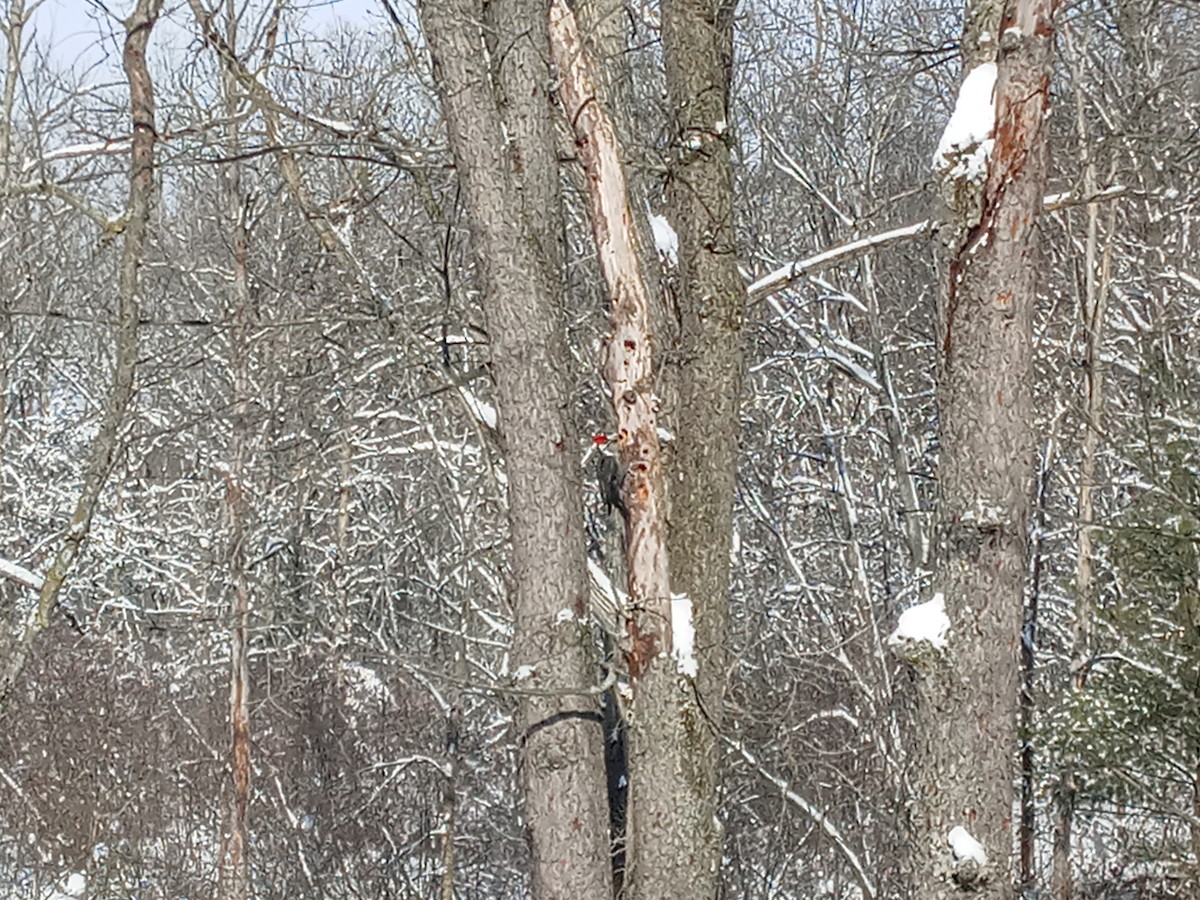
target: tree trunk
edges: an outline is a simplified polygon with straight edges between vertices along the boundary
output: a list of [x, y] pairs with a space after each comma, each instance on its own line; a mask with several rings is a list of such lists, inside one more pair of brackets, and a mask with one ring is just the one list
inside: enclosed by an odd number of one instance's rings
[[967, 61], [973, 64], [964, 84], [987, 76], [987, 48], [999, 45], [994, 90], [994, 144], [983, 172], [967, 158], [986, 149], [962, 148], [940, 162], [944, 193], [955, 216], [942, 232], [948, 246], [939, 314], [940, 498], [934, 599], [942, 598], [949, 623], [946, 648], [912, 656], [917, 700], [912, 747], [913, 838], [907, 866], [912, 896], [935, 900], [972, 894], [990, 899], [1013, 897], [1011, 865], [1014, 761], [1028, 510], [1034, 459], [1032, 423], [1032, 323], [1039, 273], [1036, 228], [1047, 178], [1045, 124], [1053, 43], [1054, 0], [1009, 0], [997, 22], [991, 9], [968, 7]]
[[[1096, 466], [1103, 420], [1103, 362], [1101, 354], [1108, 287], [1108, 247], [1104, 252], [1102, 264], [1098, 259], [1099, 237], [1099, 204], [1092, 203], [1087, 206], [1082, 283], [1079, 298], [1080, 321], [1085, 341], [1081, 400], [1084, 416], [1078, 495], [1076, 580], [1070, 655], [1070, 691], [1078, 693], [1086, 686], [1087, 662], [1091, 644], [1090, 629], [1096, 594], [1093, 540]], [[1071, 854], [1073, 825], [1078, 789], [1077, 760], [1064, 760], [1055, 795], [1057, 807], [1052, 859], [1051, 896], [1054, 900], [1071, 900], [1074, 890]], [[1090, 150], [1083, 87], [1075, 84], [1076, 120], [1081, 160], [1083, 164], [1085, 196], [1094, 196], [1098, 190], [1097, 169]], [[1071, 33], [1068, 28], [1065, 32], [1066, 44], [1074, 56]], [[1082, 74], [1077, 64], [1074, 80]]]
[[720, 748], [715, 734], [722, 724], [726, 680], [730, 558], [743, 374], [743, 327], [746, 304], [746, 287], [739, 273], [733, 214], [732, 131], [730, 106], [734, 0], [664, 0], [662, 36], [672, 140], [667, 216], [679, 240], [677, 298], [680, 329], [671, 372], [673, 455], [671, 462], [669, 549], [672, 591], [691, 600], [698, 668], [695, 684], [701, 711], [708, 721], [686, 722], [689, 815], [678, 819], [675, 835], [664, 835], [664, 858], [674, 840], [690, 850], [675, 857], [671, 879], [650, 886], [642, 896], [708, 898], [717, 895], [724, 834], [716, 814]]
[[[562, 96], [586, 172], [596, 247], [612, 300], [613, 334], [606, 347], [605, 376], [612, 392], [629, 500], [629, 670], [635, 705], [629, 740], [628, 866], [623, 887], [628, 898], [700, 898], [714, 894], [721, 848], [720, 830], [715, 821], [715, 726], [699, 685], [713, 684], [713, 703], [720, 704], [725, 665], [696, 655], [697, 647], [710, 654], [723, 645], [732, 508], [732, 471], [736, 437], [736, 406], [740, 388], [740, 312], [746, 292], [732, 265], [732, 190], [725, 137], [726, 91], [709, 104], [709, 91], [726, 82], [704, 67], [698, 84], [689, 82], [688, 64], [700, 66], [720, 49], [710, 32], [697, 37], [695, 22], [678, 22], [690, 12], [673, 10], [672, 40], [679, 53], [668, 52], [668, 75], [687, 104], [681, 134], [696, 181], [689, 190], [701, 193], [702, 217], [687, 227], [706, 231], [708, 246], [692, 239], [691, 283], [705, 298], [695, 318], [719, 317], [712, 335], [697, 327], [690, 337], [721, 361], [716, 375], [700, 367], [679, 380], [717, 393], [707, 398], [707, 435], [724, 457], [691, 452], [690, 466], [719, 467], [702, 474], [717, 498], [689, 496], [692, 510], [684, 522], [707, 544], [689, 552], [683, 570], [699, 596], [671, 593], [665, 530], [664, 474], [656, 427], [654, 306], [638, 253], [638, 238], [616, 130], [610, 117], [592, 100], [596, 91], [574, 20], [563, 3], [551, 6], [552, 40], [562, 80]], [[715, 596], [715, 608], [698, 643], [695, 634], [697, 609]], [[690, 438], [702, 433], [699, 412], [686, 419]], [[709, 266], [716, 253], [732, 266], [730, 271]], [[732, 270], [733, 287], [718, 281]], [[732, 424], [721, 415], [732, 404]], [[724, 173], [712, 192], [707, 182]]]
[[1036, 708], [1035, 693], [1036, 658], [1042, 582], [1046, 552], [1044, 535], [1047, 527], [1047, 502], [1051, 469], [1054, 457], [1052, 438], [1047, 443], [1038, 476], [1035, 532], [1037, 536], [1033, 550], [1030, 597], [1025, 607], [1021, 641], [1021, 683], [1019, 724], [1021, 748], [1020, 757], [1020, 815], [1018, 884], [1024, 889], [1036, 888], [1035, 854], [1036, 844], [1036, 777], [1033, 735]]
[[115, 361], [113, 379], [105, 404], [103, 419], [91, 446], [82, 489], [64, 539], [42, 583], [35, 617], [28, 623], [0, 674], [0, 701], [8, 695], [26, 661], [38, 634], [48, 626], [49, 618], [86, 539], [104, 487], [124, 445], [122, 430], [133, 393], [139, 343], [140, 271], [148, 239], [148, 228], [154, 189], [154, 149], [157, 138], [153, 85], [145, 55], [151, 32], [161, 10], [162, 0], [138, 0], [135, 10], [125, 22], [126, 32], [123, 63], [129, 85], [132, 128], [128, 205], [121, 231], [124, 237], [118, 277], [117, 322], [114, 344]]
[[[559, 297], [554, 292], [560, 278], [554, 248], [531, 223], [547, 213], [538, 193], [559, 176], [545, 171], [549, 125], [539, 119], [549, 115], [546, 13], [541, 3], [515, 0], [508, 8], [509, 27], [503, 32], [517, 43], [495, 48], [495, 53], [516, 52], [510, 65], [528, 68], [512, 78], [504, 97], [497, 99], [481, 26], [485, 15], [477, 0], [430, 0], [421, 5], [421, 19], [429, 45], [483, 284], [492, 358], [506, 452], [512, 568], [516, 615], [514, 661], [532, 675], [520, 684], [537, 692], [524, 696], [520, 715], [525, 816], [532, 838], [534, 892], [540, 898], [602, 897], [612, 893], [606, 791], [596, 696], [588, 690], [596, 681], [588, 630], [576, 624], [588, 611], [578, 441], [571, 418], [570, 369]], [[539, 99], [525, 108], [510, 90], [521, 82]], [[574, 617], [570, 622], [558, 617], [564, 609]]]
[[[227, 65], [220, 68], [228, 123], [225, 127], [226, 153], [230, 160], [223, 172], [232, 279], [230, 283], [233, 325], [230, 335], [230, 352], [233, 377], [231, 426], [225, 502], [229, 525], [228, 582], [231, 587], [229, 701], [231, 797], [226, 819], [219, 894], [225, 900], [246, 900], [250, 896], [249, 835], [248, 823], [251, 787], [248, 642], [250, 591], [246, 567], [245, 528], [249, 510], [246, 499], [245, 466], [249, 451], [249, 425], [248, 318], [250, 314], [249, 237], [246, 220], [247, 200], [243, 193], [240, 164], [241, 138], [236, 114], [240, 101], [236, 80]], [[232, 0], [226, 0], [226, 41], [232, 53], [236, 53], [238, 16]]]

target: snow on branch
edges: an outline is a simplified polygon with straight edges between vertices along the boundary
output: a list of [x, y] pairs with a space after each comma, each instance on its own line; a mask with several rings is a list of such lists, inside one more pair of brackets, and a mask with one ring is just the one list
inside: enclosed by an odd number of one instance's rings
[[899, 652], [903, 648], [924, 643], [930, 645], [934, 650], [943, 651], [947, 645], [947, 634], [950, 628], [950, 621], [946, 613], [944, 593], [937, 592], [930, 600], [910, 607], [901, 614], [896, 630], [889, 636], [888, 645]]
[[40, 591], [44, 582], [43, 577], [20, 565], [0, 558], [0, 576], [12, 581], [34, 591]]
[[762, 299], [789, 286], [800, 278], [833, 265], [855, 258], [870, 250], [884, 247], [927, 235], [932, 231], [933, 220], [924, 220], [917, 223], [849, 242], [784, 266], [752, 283], [747, 290], [748, 298], [751, 302]]
[[[854, 240], [782, 266], [751, 283], [747, 289], [748, 301], [758, 301], [787, 288], [800, 279], [827, 268], [850, 261], [870, 251], [928, 236], [937, 230], [942, 223], [935, 219], [928, 219]], [[1043, 199], [1044, 210], [1050, 212], [1064, 208], [1117, 199], [1133, 193], [1126, 185], [1114, 185], [1090, 195], [1082, 195], [1072, 192], [1063, 192], [1046, 195]]]
[[767, 301], [784, 322], [790, 326], [809, 348], [815, 358], [825, 359], [833, 366], [871, 391], [882, 392], [883, 389], [874, 375], [864, 367], [845, 354], [825, 346], [815, 337], [807, 332], [803, 326], [792, 318], [777, 297], [771, 296]]
[[614, 586], [610, 578], [596, 562], [590, 558], [587, 562], [590, 588], [589, 595], [591, 603], [590, 608], [592, 614], [605, 630], [612, 635], [619, 635], [623, 632], [624, 612], [628, 607], [628, 597]]
[[64, 146], [47, 151], [34, 158], [27, 160], [22, 167], [22, 173], [27, 173], [47, 163], [68, 159], [109, 155], [120, 155], [129, 153], [132, 145], [132, 138], [125, 137], [93, 142], [78, 143]]
[[963, 861], [973, 861], [980, 867], [987, 866], [988, 857], [982, 844], [963, 826], [959, 825], [954, 827], [948, 834], [947, 842], [956, 860]]
[[14, 197], [19, 196], [40, 196], [56, 198], [96, 223], [105, 233], [111, 236], [122, 233], [126, 224], [125, 215], [109, 215], [95, 208], [80, 196], [55, 182], [43, 179], [29, 182], [12, 184], [0, 190], [0, 196]]
[[987, 164], [994, 142], [992, 138], [996, 117], [994, 99], [997, 70], [996, 63], [985, 62], [970, 70], [961, 86], [955, 108], [944, 130], [933, 158], [933, 168], [943, 176], [978, 181], [986, 174]]
[[948, 833], [947, 841], [954, 859], [954, 880], [961, 885], [968, 886], [978, 885], [986, 880], [982, 872], [988, 865], [988, 856], [983, 846], [965, 827], [957, 825]]

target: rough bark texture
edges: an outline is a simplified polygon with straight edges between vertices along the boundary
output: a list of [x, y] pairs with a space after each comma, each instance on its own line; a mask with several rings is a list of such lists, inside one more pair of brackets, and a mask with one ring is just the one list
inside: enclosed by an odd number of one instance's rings
[[[691, 403], [687, 420], [689, 455], [675, 465], [687, 474], [680, 542], [690, 537], [705, 544], [685, 549], [685, 598], [672, 605], [669, 580], [676, 564], [664, 541], [665, 496], [656, 426], [653, 340], [654, 304], [638, 262], [637, 236], [615, 128], [598, 103], [571, 13], [559, 1], [551, 7], [551, 28], [567, 114], [573, 123], [587, 176], [596, 246], [612, 298], [613, 335], [607, 349], [605, 372], [617, 412], [618, 441], [625, 465], [630, 514], [629, 563], [630, 603], [635, 612], [629, 623], [629, 665], [636, 712], [630, 728], [628, 858], [624, 887], [628, 898], [699, 898], [714, 895], [721, 834], [714, 821], [716, 748], [701, 685], [709, 684], [717, 707], [725, 668], [712, 654], [724, 641], [737, 405], [742, 371], [740, 328], [745, 291], [733, 263], [731, 182], [725, 121], [727, 86], [719, 33], [697, 6], [672, 11], [667, 71], [680, 98], [680, 179], [696, 181], [684, 187], [687, 204], [671, 206], [680, 224], [688, 217], [679, 245], [692, 255], [683, 271], [696, 296], [687, 343], [719, 371], [716, 375], [690, 356], [679, 386]], [[707, 651], [694, 682], [685, 677], [686, 667], [672, 658], [682, 613], [698, 626], [697, 647]], [[707, 437], [715, 454], [697, 451]], [[732, 270], [732, 284], [721, 280]]]
[[487, 26], [484, 31], [489, 40], [493, 82], [496, 88], [499, 108], [512, 148], [512, 158], [520, 194], [525, 225], [535, 244], [537, 262], [542, 266], [549, 296], [561, 303], [563, 288], [564, 235], [561, 208], [557, 146], [556, 111], [550, 97], [549, 48], [543, 4], [520, 0], [491, 0], [486, 4]]
[[[606, 348], [605, 370], [617, 415], [619, 448], [627, 470], [626, 487], [630, 516], [628, 550], [631, 617], [628, 623], [628, 661], [635, 702], [628, 757], [630, 780], [625, 896], [632, 898], [699, 898], [713, 894], [721, 841], [714, 821], [716, 756], [712, 727], [683, 658], [679, 616], [693, 619], [697, 605], [690, 596], [671, 602], [665, 524], [664, 471], [656, 431], [658, 407], [653, 339], [654, 305], [639, 263], [638, 240], [615, 127], [601, 106], [591, 101], [596, 94], [579, 34], [566, 6], [556, 1], [551, 8], [551, 29], [567, 115], [576, 128], [577, 142], [587, 177], [592, 223], [601, 265], [612, 299], [613, 334]], [[730, 517], [717, 515], [705, 549], [717, 557], [721, 586], [726, 585]], [[708, 138], [720, 140], [725, 127], [715, 120], [703, 129]], [[733, 295], [739, 302], [746, 296], [739, 280]], [[709, 141], [698, 134], [691, 136], [703, 147]], [[695, 457], [694, 465], [713, 464]], [[719, 105], [723, 122], [724, 94]]]
[[[674, 376], [678, 405], [674, 415], [675, 455], [672, 469], [670, 549], [674, 590], [691, 597], [696, 608], [697, 645], [703, 656], [697, 683], [705, 709], [719, 727], [726, 668], [725, 647], [739, 412], [743, 377], [743, 330], [747, 290], [738, 270], [733, 218], [733, 178], [730, 153], [733, 142], [729, 108], [734, 1], [667, 0], [663, 5], [663, 38], [669, 106], [673, 119], [674, 157], [670, 171], [669, 214], [680, 240], [678, 304], [682, 327]], [[710, 847], [714, 869], [719, 857], [719, 846]], [[711, 741], [704, 755], [714, 755]]]
[[[1038, 277], [1036, 228], [1047, 176], [1044, 128], [1053, 37], [1054, 0], [1011, 0], [992, 28], [969, 15], [969, 21], [999, 36], [995, 146], [975, 205], [978, 214], [951, 227], [941, 312], [939, 386], [941, 446], [937, 568], [933, 588], [944, 596], [950, 625], [948, 649], [914, 664], [918, 704], [913, 752], [913, 842], [909, 868], [912, 896], [933, 899], [965, 896], [1012, 898], [1013, 786], [1020, 640], [1027, 547], [1027, 523], [1034, 457], [1031, 413], [1032, 320]], [[955, 859], [948, 844], [949, 833], [961, 825], [987, 849], [987, 865]], [[949, 193], [970, 191], [970, 185], [957, 184]]]
[[746, 302], [745, 286], [738, 271], [733, 216], [732, 133], [730, 103], [734, 7], [733, 1], [667, 0], [663, 4], [663, 46], [673, 144], [667, 214], [679, 237], [679, 271], [677, 297], [680, 330], [671, 377], [675, 407], [671, 422], [675, 439], [670, 481], [671, 507], [669, 542], [673, 590], [692, 599], [699, 664], [696, 688], [707, 722], [690, 723], [689, 771], [690, 815], [680, 836], [690, 849], [687, 896], [699, 898], [716, 896], [723, 834], [716, 816], [719, 752], [714, 730], [721, 726], [727, 668], [726, 648], [730, 555], [743, 371], [743, 326]]
[[1030, 596], [1025, 606], [1020, 654], [1021, 676], [1021, 691], [1019, 700], [1020, 760], [1020, 803], [1018, 885], [1023, 891], [1036, 889], [1035, 853], [1037, 833], [1036, 826], [1037, 778], [1033, 737], [1036, 709], [1036, 650], [1039, 637], [1039, 621], [1046, 554], [1044, 536], [1047, 529], [1047, 505], [1054, 454], [1053, 445], [1049, 442], [1045, 448], [1038, 476], [1036, 510]]
[[[492, 83], [494, 70], [482, 32], [483, 12], [477, 0], [438, 0], [421, 5], [421, 20], [430, 47], [486, 297], [485, 304], [505, 444], [516, 617], [514, 661], [535, 673], [521, 685], [547, 694], [527, 696], [521, 710], [525, 815], [532, 837], [534, 893], [541, 898], [601, 897], [611, 893], [608, 822], [601, 742], [596, 723], [574, 713], [599, 711], [595, 696], [584, 692], [596, 679], [583, 631], [572, 622], [555, 624], [561, 609], [582, 616], [588, 607], [577, 438], [571, 421], [569, 364], [560, 304], [552, 289], [559, 276], [530, 219], [547, 213], [533, 205], [534, 188], [522, 189], [540, 173], [533, 155], [538, 128], [518, 111], [515, 97], [505, 96], [503, 114]], [[496, 47], [497, 55], [516, 48], [519, 59], [512, 64], [531, 67], [525, 82], [541, 98], [527, 116], [549, 115], [546, 15], [541, 2], [511, 4], [512, 32], [526, 48]], [[505, 142], [505, 119], [520, 132]]]

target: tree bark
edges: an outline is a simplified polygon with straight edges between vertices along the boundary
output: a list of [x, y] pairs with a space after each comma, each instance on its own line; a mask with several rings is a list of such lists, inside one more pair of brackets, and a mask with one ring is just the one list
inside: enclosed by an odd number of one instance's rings
[[1035, 854], [1037, 833], [1036, 822], [1036, 788], [1035, 749], [1033, 738], [1036, 708], [1035, 685], [1037, 648], [1045, 551], [1045, 533], [1047, 525], [1047, 504], [1051, 471], [1054, 460], [1053, 437], [1046, 444], [1038, 475], [1036, 498], [1036, 518], [1031, 577], [1031, 593], [1024, 611], [1020, 656], [1021, 672], [1021, 690], [1019, 703], [1020, 757], [1020, 813], [1018, 883], [1022, 889], [1031, 890], [1036, 887]]
[[[543, 4], [523, 0], [508, 7], [516, 42], [495, 51], [517, 50], [513, 65], [528, 68], [518, 80], [542, 98], [522, 113], [512, 95], [498, 99], [482, 27], [485, 14], [477, 0], [430, 0], [421, 5], [421, 21], [428, 40], [486, 298], [485, 304], [506, 455], [512, 568], [516, 614], [514, 661], [533, 674], [521, 684], [538, 692], [525, 695], [520, 714], [525, 814], [532, 838], [534, 893], [541, 898], [601, 897], [612, 893], [602, 741], [591, 715], [599, 712], [595, 694], [587, 691], [596, 681], [588, 631], [574, 623], [586, 615], [588, 606], [578, 440], [572, 423], [569, 366], [554, 252], [530, 222], [548, 211], [537, 207], [530, 180], [542, 177], [557, 183], [557, 170], [546, 176], [542, 162], [554, 149], [540, 146], [550, 129], [538, 117], [550, 115], [547, 18]], [[566, 623], [557, 615], [565, 609], [575, 618]]]
[[[672, 140], [667, 216], [679, 236], [679, 269], [676, 299], [680, 324], [670, 377], [675, 408], [670, 422], [674, 438], [670, 477], [671, 507], [669, 541], [672, 589], [691, 600], [699, 665], [696, 681], [697, 696], [708, 721], [689, 729], [690, 815], [682, 819], [679, 837], [690, 850], [685, 860], [691, 877], [680, 872], [674, 889], [694, 898], [716, 897], [724, 836], [717, 814], [720, 750], [716, 735], [722, 724], [726, 680], [730, 558], [743, 374], [743, 327], [747, 296], [740, 273], [735, 233], [731, 152], [734, 142], [730, 104], [735, 0], [664, 0], [662, 36]], [[652, 889], [642, 896], [670, 896]]]
[[[666, 531], [665, 471], [658, 435], [657, 375], [653, 329], [655, 309], [639, 260], [639, 242], [616, 131], [611, 119], [599, 103], [582, 41], [570, 10], [558, 0], [551, 5], [551, 38], [561, 79], [560, 91], [569, 121], [573, 124], [586, 177], [592, 224], [600, 265], [611, 296], [612, 334], [605, 348], [604, 373], [613, 399], [629, 514], [627, 547], [630, 614], [627, 624], [627, 656], [634, 709], [629, 735], [629, 788], [625, 897], [664, 899], [705, 897], [714, 890], [720, 843], [713, 815], [715, 792], [713, 730], [696, 687], [699, 677], [693, 632], [696, 604], [689, 595], [672, 595]], [[720, 566], [728, 566], [728, 532]]]
[[[670, 171], [669, 217], [679, 237], [678, 311], [682, 322], [674, 379], [678, 404], [673, 417], [674, 457], [672, 469], [670, 543], [673, 589], [691, 597], [696, 608], [697, 645], [704, 657], [697, 683], [708, 713], [719, 727], [725, 678], [730, 554], [743, 370], [743, 329], [746, 301], [745, 283], [740, 276], [733, 218], [732, 133], [729, 108], [734, 2], [727, 0], [714, 4], [697, 0], [666, 0], [663, 5], [663, 40], [674, 155]], [[719, 846], [709, 850], [719, 858]]]
[[[1032, 422], [1032, 323], [1039, 273], [1037, 228], [1047, 176], [1045, 125], [1053, 44], [1054, 0], [1009, 0], [1000, 16], [978, 4], [968, 8], [967, 60], [972, 67], [986, 61], [989, 46], [998, 48], [993, 149], [978, 183], [950, 168], [942, 185], [955, 216], [942, 235], [947, 243], [939, 314], [940, 500], [934, 596], [942, 595], [950, 625], [946, 649], [913, 659], [917, 700], [912, 747], [912, 837], [908, 869], [912, 896], [940, 900], [969, 893], [988, 898], [1012, 898], [1013, 783], [1023, 599], [1027, 554], [1027, 521], [1034, 462]], [[957, 859], [950, 846], [951, 832], [960, 827], [984, 847], [986, 859], [960, 849]]]

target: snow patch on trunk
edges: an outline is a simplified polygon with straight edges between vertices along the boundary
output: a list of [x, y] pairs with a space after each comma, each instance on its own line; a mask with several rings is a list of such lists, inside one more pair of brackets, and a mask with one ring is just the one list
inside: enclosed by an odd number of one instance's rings
[[673, 655], [680, 673], [694, 679], [698, 673], [698, 665], [694, 655], [695, 634], [694, 630], [692, 602], [687, 595], [673, 595], [671, 601], [671, 618]]
[[665, 216], [650, 213], [648, 217], [652, 232], [656, 249], [661, 260], [673, 267], [678, 265], [678, 258], [679, 240], [677, 234]]
[[981, 868], [987, 865], [988, 859], [985, 849], [979, 841], [975, 838], [962, 826], [955, 826], [948, 835], [948, 843], [955, 858], [960, 861], [974, 861]]
[[968, 73], [961, 86], [955, 108], [944, 130], [933, 158], [934, 170], [948, 177], [976, 180], [985, 176], [994, 141], [995, 111], [994, 98], [997, 69], [995, 63], [981, 63]]
[[896, 630], [889, 636], [888, 643], [892, 647], [923, 641], [940, 651], [946, 648], [950, 622], [945, 610], [944, 593], [938, 592], [928, 601], [913, 606], [901, 613]]

